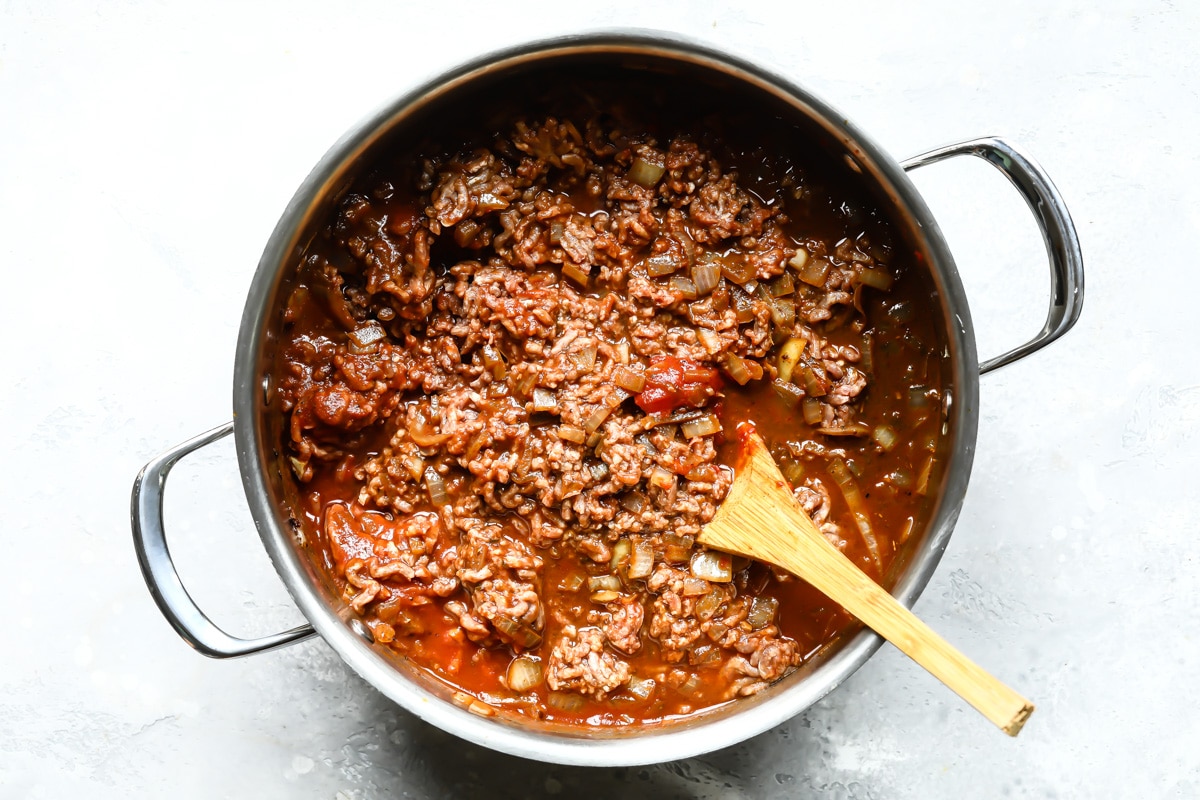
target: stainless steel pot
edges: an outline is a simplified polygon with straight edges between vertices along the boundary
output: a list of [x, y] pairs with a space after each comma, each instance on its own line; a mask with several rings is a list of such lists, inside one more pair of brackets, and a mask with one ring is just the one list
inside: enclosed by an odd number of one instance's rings
[[[289, 520], [298, 493], [278, 452], [279, 426], [265, 411], [271, 391], [268, 369], [283, 280], [294, 270], [308, 241], [362, 166], [400, 130], [431, 108], [444, 107], [481, 85], [526, 80], [531, 73], [583, 61], [602, 62], [650, 80], [665, 70], [767, 97], [804, 121], [834, 154], [848, 160], [891, 203], [929, 266], [941, 307], [929, 311], [940, 315], [949, 345], [948, 461], [930, 523], [919, 533], [911, 556], [897, 578], [892, 593], [910, 607], [927, 583], [944, 550], [964, 500], [976, 441], [979, 375], [1027, 356], [1061, 336], [1077, 321], [1083, 301], [1083, 259], [1073, 224], [1058, 192], [1041, 168], [1017, 147], [999, 138], [983, 138], [937, 149], [898, 164], [833, 109], [796, 84], [761, 67], [708, 48], [656, 32], [624, 31], [560, 38], [517, 47], [480, 58], [400, 96], [356, 126], [328, 152], [297, 191], [268, 242], [248, 294], [235, 359], [233, 395], [234, 421], [177, 446], [147, 464], [134, 483], [132, 509], [134, 541], [145, 579], [158, 606], [177, 632], [202, 654], [217, 658], [244, 656], [288, 645], [319, 633], [363, 679], [409, 711], [458, 736], [513, 755], [566, 764], [617, 766], [677, 759], [728, 746], [762, 732], [803, 711], [845, 680], [877, 650], [882, 640], [866, 630], [761, 693], [672, 724], [633, 730], [589, 731], [543, 728], [527, 721], [475, 716], [449, 701], [449, 688], [399, 662], [371, 641], [369, 631], [348, 611], [305, 553], [303, 535]], [[936, 223], [905, 171], [961, 154], [980, 157], [1001, 171], [1029, 203], [1047, 245], [1053, 294], [1045, 326], [1033, 340], [980, 365], [967, 301], [953, 260]], [[264, 547], [309, 625], [260, 639], [244, 640], [230, 636], [214, 625], [188, 595], [171, 562], [162, 521], [163, 493], [168, 472], [181, 457], [233, 432], [244, 489]]]

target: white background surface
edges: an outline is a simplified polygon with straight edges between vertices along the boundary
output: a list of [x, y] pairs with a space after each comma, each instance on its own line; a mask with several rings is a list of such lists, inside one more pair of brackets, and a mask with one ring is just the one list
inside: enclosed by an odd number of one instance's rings
[[[1195, 256], [1200, 228], [1196, 51], [1200, 6], [1182, 2], [1024, 2], [1007, 11], [946, 0], [915, 9], [906, 3], [661, 4], [441, 3], [115, 3], [0, 2], [0, 329], [6, 377], [0, 390], [3, 575], [0, 592], [0, 798], [305, 798], [615, 796], [743, 798], [1200, 797], [1200, 709], [1196, 475], [1200, 393]], [[212, 662], [187, 649], [160, 617], [142, 583], [130, 542], [127, 499], [135, 472], [156, 452], [228, 419], [234, 345], [245, 292], [267, 236], [296, 186], [328, 146], [356, 119], [419, 79], [504, 42], [606, 25], [666, 27], [733, 50], [796, 78], [844, 112], [897, 159], [952, 140], [1001, 133], [1028, 147], [1054, 178], [1077, 220], [1087, 263], [1087, 300], [1080, 325], [1056, 346], [984, 380], [976, 467], [956, 535], [917, 609], [935, 628], [1039, 704], [1021, 738], [1008, 740], [889, 646], [827, 700], [780, 728], [736, 747], [675, 764], [606, 772], [532, 764], [467, 745], [411, 718], [350, 673], [321, 641], [238, 662]], [[1047, 285], [1041, 242], [1019, 198], [984, 165], [953, 162], [914, 176], [944, 228], [965, 279], [984, 357], [1016, 344], [1041, 326]], [[269, 633], [299, 620], [256, 540], [229, 443], [184, 462], [172, 482], [166, 521], [181, 570], [200, 603], [236, 633]]]

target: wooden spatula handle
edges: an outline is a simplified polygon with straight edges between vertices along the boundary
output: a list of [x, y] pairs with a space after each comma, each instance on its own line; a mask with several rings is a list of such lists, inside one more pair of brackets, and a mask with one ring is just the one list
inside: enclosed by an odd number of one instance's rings
[[801, 577], [912, 658], [1008, 734], [1016, 736], [1034, 709], [1031, 703], [959, 652], [860, 570], [825, 538], [795, 499], [762, 441], [755, 434], [730, 494], [698, 538], [707, 546], [773, 563]]
[[[805, 580], [826, 595], [836, 599], [851, 614], [878, 633], [927, 670], [1009, 735], [1016, 736], [1034, 709], [1031, 703], [961, 653], [866, 575], [825, 539], [802, 511], [795, 523], [797, 529], [806, 525], [813, 528], [808, 535], [798, 535], [789, 559], [804, 558], [804, 565], [780, 563], [791, 572], [793, 567], [806, 569]], [[826, 553], [811, 552], [807, 558], [800, 552], [806, 548]]]

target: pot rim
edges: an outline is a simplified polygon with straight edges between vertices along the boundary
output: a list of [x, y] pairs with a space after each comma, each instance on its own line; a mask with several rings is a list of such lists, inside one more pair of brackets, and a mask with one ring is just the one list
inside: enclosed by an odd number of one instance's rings
[[274, 502], [266, 478], [273, 444], [265, 439], [261, 415], [264, 389], [260, 364], [279, 276], [305, 246], [301, 238], [320, 199], [334, 192], [360, 156], [391, 129], [391, 122], [430, 100], [488, 73], [524, 62], [584, 53], [627, 53], [663, 57], [715, 70], [755, 86], [808, 113], [844, 144], [911, 224], [914, 239], [927, 255], [942, 304], [950, 365], [947, 414], [954, 438], [937, 503], [926, 536], [892, 591], [899, 601], [910, 608], [927, 584], [941, 558], [965, 497], [976, 443], [979, 375], [976, 346], [966, 297], [952, 256], [931, 213], [900, 165], [833, 108], [791, 80], [748, 60], [678, 34], [642, 29], [606, 29], [527, 42], [480, 56], [400, 93], [358, 123], [330, 148], [300, 185], [270, 236], [250, 286], [238, 337], [233, 386], [234, 429], [239, 467], [249, 507], [267, 554], [303, 615], [351, 668], [390, 699], [426, 721], [467, 740], [513, 755], [561, 764], [595, 766], [630, 766], [685, 758], [735, 744], [785, 722], [813, 705], [852, 675], [883, 644], [880, 636], [864, 628], [796, 684], [772, 693], [769, 702], [738, 701], [740, 708], [725, 715], [678, 726], [647, 727], [632, 735], [599, 736], [584, 729], [577, 736], [520, 727], [476, 716], [431, 692], [375, 652], [315, 590], [292, 540], [285, 512]]

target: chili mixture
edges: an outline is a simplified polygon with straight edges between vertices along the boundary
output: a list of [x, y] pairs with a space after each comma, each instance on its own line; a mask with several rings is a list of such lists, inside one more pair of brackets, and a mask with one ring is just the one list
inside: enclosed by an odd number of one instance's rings
[[353, 186], [309, 249], [284, 306], [279, 392], [287, 455], [306, 500], [301, 524], [324, 551], [333, 580], [377, 641], [455, 687], [458, 702], [484, 716], [503, 709], [537, 718], [592, 726], [653, 722], [753, 694], [790, 673], [853, 623], [845, 613], [798, 579], [749, 560], [708, 551], [694, 541], [732, 485], [735, 424], [753, 420], [801, 502], [829, 540], [869, 574], [882, 581], [922, 513], [942, 424], [942, 347], [933, 323], [916, 313], [929, 290], [913, 256], [852, 186], [782, 157], [734, 149], [715, 134], [639, 125], [635, 112], [516, 118], [481, 145], [450, 148], [380, 166]]

